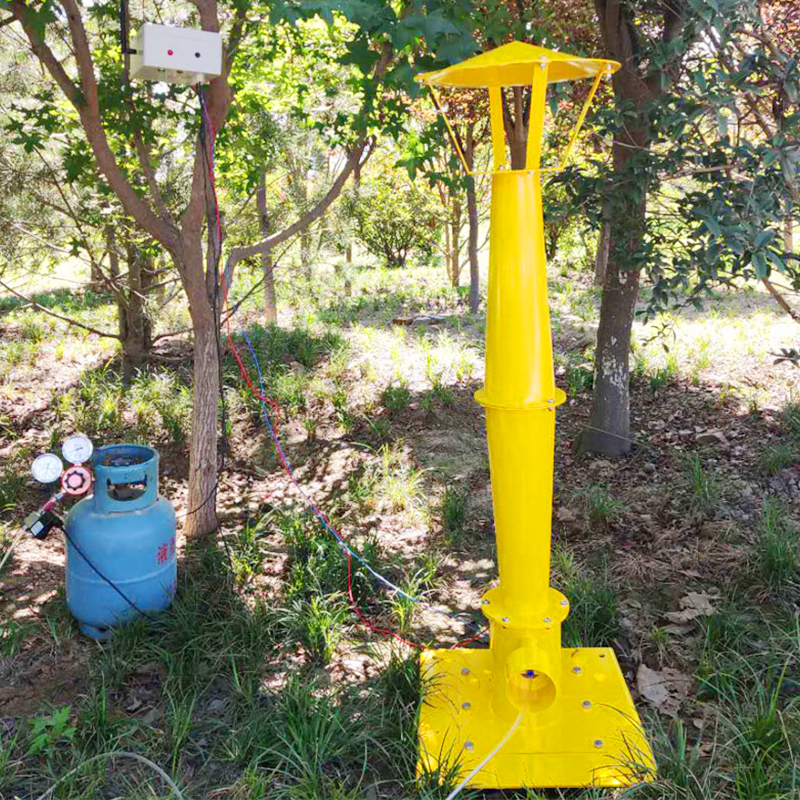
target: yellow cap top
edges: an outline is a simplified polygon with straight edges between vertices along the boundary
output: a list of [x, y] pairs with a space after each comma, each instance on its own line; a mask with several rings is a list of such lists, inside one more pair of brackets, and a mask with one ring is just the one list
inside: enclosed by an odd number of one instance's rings
[[612, 73], [619, 69], [620, 63], [610, 60], [579, 57], [520, 42], [511, 42], [441, 70], [417, 75], [417, 80], [428, 85], [465, 88], [531, 85], [535, 68], [545, 60], [548, 65], [548, 83], [579, 79], [596, 76], [600, 73]]

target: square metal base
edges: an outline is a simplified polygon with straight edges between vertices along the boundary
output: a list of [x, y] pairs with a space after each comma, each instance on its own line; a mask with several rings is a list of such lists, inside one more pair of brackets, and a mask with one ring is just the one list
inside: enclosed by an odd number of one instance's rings
[[[468, 784], [476, 788], [618, 787], [655, 779], [655, 766], [653, 756], [613, 650], [609, 648], [562, 648], [562, 676], [560, 693], [552, 707], [542, 714], [526, 714], [510, 740]], [[510, 708], [507, 715], [497, 715], [492, 705], [494, 675], [490, 650], [484, 649], [424, 650], [420, 664], [426, 692], [420, 715], [418, 774], [444, 773], [456, 766], [461, 777], [478, 764], [508, 732], [518, 712]]]

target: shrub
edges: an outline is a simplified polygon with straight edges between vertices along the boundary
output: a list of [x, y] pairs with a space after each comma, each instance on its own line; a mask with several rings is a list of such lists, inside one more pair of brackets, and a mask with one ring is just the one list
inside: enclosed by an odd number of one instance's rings
[[429, 192], [424, 193], [408, 182], [399, 182], [392, 172], [364, 186], [356, 199], [352, 201], [352, 212], [357, 224], [356, 238], [369, 253], [381, 259], [390, 268], [403, 267], [411, 255], [424, 262], [431, 260], [441, 229]]

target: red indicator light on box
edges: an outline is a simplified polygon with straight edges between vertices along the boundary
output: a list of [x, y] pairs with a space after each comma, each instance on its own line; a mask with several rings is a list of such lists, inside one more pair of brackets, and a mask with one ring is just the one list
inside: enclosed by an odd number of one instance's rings
[[171, 49], [170, 48], [167, 52], [168, 55], [171, 56], [173, 55], [173, 50]]

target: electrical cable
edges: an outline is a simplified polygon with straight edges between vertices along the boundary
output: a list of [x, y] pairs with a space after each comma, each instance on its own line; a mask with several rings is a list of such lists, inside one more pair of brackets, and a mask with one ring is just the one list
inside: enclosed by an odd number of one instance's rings
[[[348, 553], [367, 569], [369, 573], [385, 586], [396, 593], [414, 603], [426, 605], [422, 600], [406, 592], [379, 573], [362, 557], [350, 548], [337, 530], [333, 527], [328, 518], [306, 493], [296, 476], [294, 469], [284, 451], [282, 445], [264, 405], [264, 401], [259, 397], [262, 407], [262, 413], [269, 433], [285, 471], [307, 506], [323, 525], [334, 537], [344, 551]], [[265, 386], [263, 376], [257, 354], [247, 333], [242, 329], [241, 334], [245, 340], [256, 369], [262, 397], [265, 393]], [[444, 612], [431, 606], [432, 610], [450, 616], [449, 612]], [[241, 358], [236, 359], [241, 365]]]
[[174, 794], [179, 800], [185, 800], [185, 798], [174, 781], [169, 774], [154, 762], [147, 758], [136, 753], [125, 751], [111, 751], [113, 752], [100, 754], [89, 758], [68, 772], [56, 781], [53, 785], [37, 798], [37, 800], [47, 800], [53, 793], [65, 780], [73, 775], [87, 765], [96, 761], [106, 758], [110, 758], [121, 757], [133, 759], [142, 763], [149, 767], [158, 773], [161, 778], [167, 783]]
[[[246, 332], [242, 329], [241, 333], [247, 345], [256, 370], [261, 391], [258, 395], [263, 417], [277, 453], [288, 476], [308, 507], [328, 531], [333, 535], [346, 557], [348, 598], [355, 614], [366, 628], [374, 632], [391, 637], [409, 646], [422, 650], [425, 646], [403, 637], [391, 630], [377, 627], [367, 619], [356, 602], [352, 590], [352, 579], [351, 558], [355, 558], [370, 574], [387, 587], [414, 603], [425, 607], [450, 619], [456, 619], [456, 613], [443, 611], [402, 590], [374, 569], [369, 563], [350, 547], [340, 534], [332, 525], [327, 517], [308, 496], [299, 482], [292, 466], [283, 449], [267, 410], [266, 404], [262, 398], [267, 392], [258, 356]], [[476, 634], [453, 644], [453, 648], [469, 643], [478, 639], [486, 632], [486, 628]], [[241, 360], [237, 355], [237, 361], [244, 370]], [[237, 350], [232, 345], [235, 355]]]
[[[234, 310], [227, 318], [227, 340], [240, 372], [250, 392], [260, 403], [263, 417], [280, 460], [287, 474], [307, 505], [322, 524], [334, 537], [347, 558], [348, 596], [354, 611], [364, 625], [375, 632], [390, 636], [410, 646], [419, 648], [424, 646], [413, 642], [388, 629], [377, 628], [365, 616], [356, 603], [352, 589], [351, 558], [355, 558], [375, 578], [396, 593], [414, 603], [423, 605], [451, 619], [457, 617], [454, 613], [443, 611], [406, 592], [373, 569], [367, 561], [349, 547], [324, 513], [305, 493], [283, 448], [267, 409], [268, 403], [279, 420], [281, 413], [280, 405], [266, 395], [266, 388], [258, 356], [247, 333], [241, 330], [257, 372], [260, 391], [256, 389], [236, 347], [230, 329], [230, 319]], [[232, 277], [228, 264], [220, 279], [217, 267], [221, 254], [222, 240], [221, 219], [214, 170], [214, 147], [217, 133], [212, 122], [203, 94], [198, 84], [196, 88], [203, 117], [200, 134], [213, 204], [216, 239], [210, 237], [216, 248], [212, 256], [215, 269], [215, 310], [217, 346], [221, 365], [221, 346], [219, 330], [219, 318], [223, 304], [227, 307], [227, 299]], [[226, 447], [224, 395], [220, 371], [220, 392], [223, 406], [223, 466]], [[222, 465], [215, 484], [204, 503], [214, 496], [219, 484]], [[468, 642], [480, 637], [480, 633], [463, 641]], [[222, 291], [222, 303], [218, 302], [220, 287]]]
[[102, 573], [98, 567], [90, 560], [70, 535], [65, 526], [63, 530], [65, 536], [69, 543], [84, 560], [93, 571], [106, 583], [132, 608], [141, 615], [152, 621], [156, 621], [156, 617], [141, 609], [110, 579]]
[[222, 351], [219, 333], [221, 304], [219, 300], [219, 283], [218, 266], [221, 253], [221, 220], [214, 176], [213, 155], [216, 133], [207, 110], [204, 97], [199, 85], [195, 85], [195, 90], [198, 96], [201, 109], [201, 124], [199, 134], [202, 146], [201, 150], [212, 190], [212, 197], [215, 210], [215, 229], [217, 236], [216, 241], [211, 237], [215, 245], [212, 260], [214, 267], [214, 311], [216, 344], [220, 369], [218, 377], [222, 410], [222, 447], [221, 462], [214, 483], [204, 499], [196, 507], [176, 516], [176, 519], [184, 519], [197, 513], [216, 497], [224, 469], [227, 452], [226, 409], [221, 370], [221, 355]]
[[446, 800], [454, 800], [463, 790], [468, 784], [495, 756], [502, 748], [511, 737], [517, 729], [523, 717], [524, 711], [520, 711], [518, 715], [507, 732], [489, 754], [476, 765], [476, 766], [446, 798]]

